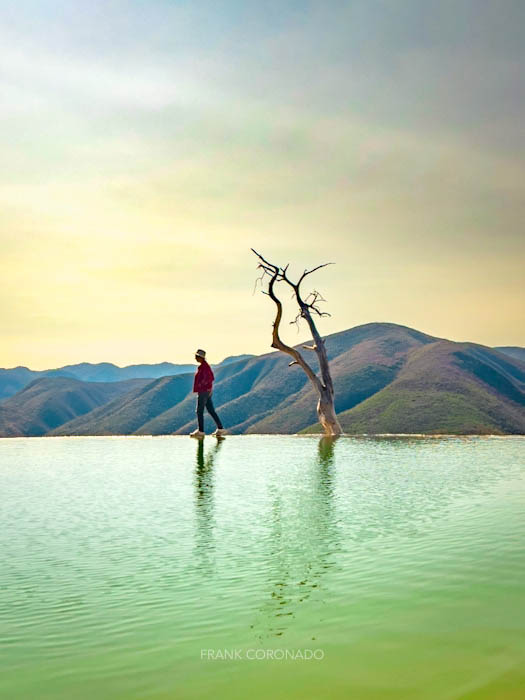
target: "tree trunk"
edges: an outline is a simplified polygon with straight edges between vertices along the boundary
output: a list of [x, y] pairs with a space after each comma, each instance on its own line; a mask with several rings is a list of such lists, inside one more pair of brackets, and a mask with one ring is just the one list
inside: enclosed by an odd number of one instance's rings
[[342, 434], [342, 429], [336, 415], [334, 407], [333, 396], [327, 394], [330, 392], [321, 391], [317, 406], [317, 415], [326, 436], [337, 436]]

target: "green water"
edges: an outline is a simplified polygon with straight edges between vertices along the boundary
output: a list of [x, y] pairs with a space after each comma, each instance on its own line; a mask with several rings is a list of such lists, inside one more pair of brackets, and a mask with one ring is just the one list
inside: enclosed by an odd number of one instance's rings
[[210, 698], [501, 699], [525, 698], [525, 438], [344, 438], [328, 443], [316, 437], [232, 436], [218, 442], [209, 436], [203, 443], [182, 437], [0, 439], [2, 569], [0, 573], [0, 697], [10, 699], [127, 699]]

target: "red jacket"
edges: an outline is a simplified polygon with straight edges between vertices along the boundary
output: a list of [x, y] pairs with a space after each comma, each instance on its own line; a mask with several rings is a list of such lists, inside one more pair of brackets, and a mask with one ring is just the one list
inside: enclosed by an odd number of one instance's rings
[[193, 391], [197, 393], [212, 391], [214, 376], [213, 372], [209, 364], [204, 360], [199, 366], [194, 378]]

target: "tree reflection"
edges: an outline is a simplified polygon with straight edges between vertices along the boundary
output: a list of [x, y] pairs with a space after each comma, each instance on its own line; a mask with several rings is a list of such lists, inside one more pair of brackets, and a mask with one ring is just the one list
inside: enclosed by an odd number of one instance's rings
[[295, 498], [290, 498], [290, 492], [282, 489], [277, 485], [273, 486], [270, 541], [271, 548], [268, 554], [269, 586], [269, 598], [261, 608], [257, 619], [253, 626], [260, 641], [265, 637], [280, 636], [288, 629], [299, 607], [314, 596], [322, 601], [322, 580], [325, 572], [334, 566], [334, 556], [340, 545], [334, 509], [335, 444], [339, 437], [321, 437], [317, 447], [317, 454], [304, 475], [304, 480], [294, 493]]

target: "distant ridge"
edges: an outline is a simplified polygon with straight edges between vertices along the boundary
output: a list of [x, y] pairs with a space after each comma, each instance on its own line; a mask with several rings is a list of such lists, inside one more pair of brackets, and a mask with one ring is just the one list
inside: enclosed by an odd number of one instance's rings
[[[164, 376], [172, 376], [194, 370], [195, 364], [175, 364], [168, 362], [164, 362], [156, 364], [138, 364], [120, 367], [112, 363], [105, 362], [95, 364], [85, 362], [47, 370], [37, 371], [21, 366], [9, 369], [0, 368], [0, 401], [15, 394], [34, 380], [46, 376], [60, 376], [74, 378], [88, 382], [114, 382], [138, 378], [156, 378]], [[239, 355], [225, 358], [218, 366], [232, 362], [253, 355]]]
[[34, 371], [22, 366], [9, 369], [0, 368], [0, 401], [15, 394], [36, 379], [41, 377], [50, 376], [63, 376], [73, 378], [73, 375], [61, 370], [54, 370]]
[[494, 349], [499, 351], [523, 362], [525, 362], [525, 348], [513, 346], [502, 346], [494, 348]]

